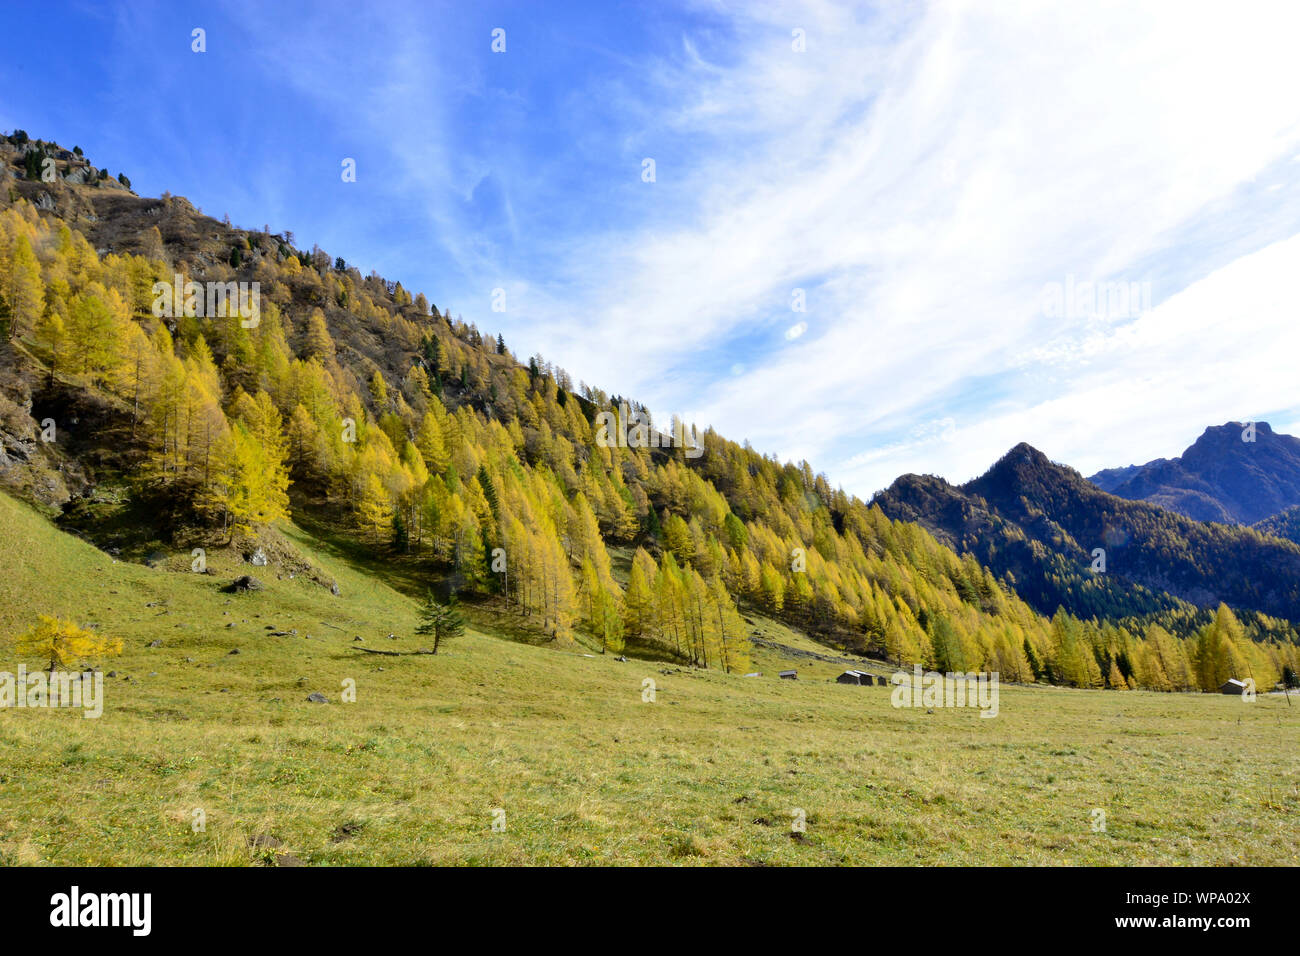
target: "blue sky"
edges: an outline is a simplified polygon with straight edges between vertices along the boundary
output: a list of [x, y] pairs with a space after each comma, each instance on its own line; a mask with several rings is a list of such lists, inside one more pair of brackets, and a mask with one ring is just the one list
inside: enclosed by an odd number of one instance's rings
[[[1253, 418], [1300, 431], [1300, 310], [1292, 289], [1300, 267], [1300, 66], [1292, 48], [1300, 25], [1294, 4], [1171, 5], [1098, 2], [1084, 4], [924, 3], [171, 3], [10, 5], [0, 43], [0, 126], [76, 146], [150, 196], [168, 190], [248, 228], [269, 225], [424, 293], [527, 355], [538, 351], [580, 379], [698, 421], [782, 457], [802, 458], [863, 497], [910, 470], [967, 480], [1022, 439], [1085, 471], [1179, 453], [1206, 425]], [[1126, 308], [1090, 311], [1084, 294], [1056, 309], [1049, 295], [1093, 283], [1143, 290]], [[206, 30], [206, 53], [191, 51], [193, 29]], [[356, 183], [341, 180], [343, 159], [356, 160]], [[492, 52], [492, 30], [505, 30], [505, 53]], [[505, 312], [492, 311], [493, 289], [505, 289]]]

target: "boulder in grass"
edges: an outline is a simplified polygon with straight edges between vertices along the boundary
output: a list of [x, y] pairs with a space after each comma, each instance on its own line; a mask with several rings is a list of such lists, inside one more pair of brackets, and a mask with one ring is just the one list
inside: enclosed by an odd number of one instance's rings
[[328, 697], [318, 692], [314, 692], [305, 699], [309, 702], [318, 703], [329, 703]]
[[238, 593], [261, 590], [265, 587], [259, 580], [249, 575], [245, 575], [238, 578], [224, 589], [226, 593]]
[[249, 562], [254, 566], [261, 567], [265, 567], [268, 563], [266, 554], [262, 548], [258, 547], [249, 558]]

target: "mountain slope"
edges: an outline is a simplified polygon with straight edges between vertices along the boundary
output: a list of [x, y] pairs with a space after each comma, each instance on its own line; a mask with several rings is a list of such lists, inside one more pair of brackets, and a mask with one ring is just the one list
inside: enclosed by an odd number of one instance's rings
[[[374, 272], [367, 276], [341, 258], [297, 248], [292, 234], [241, 229], [205, 216], [180, 196], [140, 197], [65, 166], [51, 183], [25, 177], [33, 149], [66, 155], [55, 145], [14, 141], [0, 141], [0, 247], [17, 296], [0, 317], [0, 448], [0, 482], [55, 511], [59, 524], [135, 560], [232, 536], [251, 553], [267, 527], [297, 519], [342, 535], [445, 597], [452, 592], [508, 615], [535, 639], [564, 643], [597, 635], [601, 649], [642, 651], [701, 666], [744, 670], [748, 651], [740, 609], [756, 607], [845, 650], [911, 660], [929, 656], [929, 627], [952, 628], [954, 661], [1027, 674], [1025, 640], [1047, 647], [1049, 624], [978, 566], [964, 562], [917, 527], [898, 527], [803, 464], [780, 463], [706, 430], [689, 450], [662, 425], [629, 421], [643, 406], [573, 381], [538, 355], [520, 362], [502, 341]], [[258, 283], [261, 309], [255, 317], [200, 313], [167, 290], [195, 282], [200, 300], [224, 283]], [[56, 421], [57, 441], [37, 441], [38, 423]], [[611, 553], [630, 552], [630, 566], [615, 567]]]
[[[1221, 602], [1237, 608], [1300, 621], [1300, 548], [1246, 528], [1201, 523], [1147, 503], [1131, 502], [1099, 490], [1072, 469], [1051, 462], [1040, 452], [1024, 443], [1011, 450], [984, 475], [959, 487], [934, 477], [904, 476], [874, 500], [892, 519], [918, 521], [940, 539], [1015, 580], [1018, 593], [1044, 614], [1062, 606], [1078, 616], [1113, 618], [1172, 610], [1184, 602], [1208, 609]], [[1093, 573], [1094, 549], [1105, 550], [1105, 573]]]
[[[143, 198], [72, 169], [49, 182], [26, 178], [33, 146], [0, 141], [0, 364], [0, 483], [50, 510], [59, 525], [126, 559], [155, 563], [199, 547], [266, 553], [302, 582], [310, 569], [276, 535], [296, 524], [415, 593], [460, 600], [520, 640], [657, 658], [731, 673], [748, 671], [754, 610], [845, 652], [948, 671], [997, 671], [1004, 679], [1111, 688], [1213, 689], [1235, 673], [1253, 672], [1264, 687], [1300, 672], [1295, 633], [1225, 613], [1169, 623], [1177, 641], [1158, 628], [1119, 630], [1059, 615], [1048, 621], [972, 556], [960, 557], [917, 523], [891, 521], [882, 510], [834, 488], [805, 462], [784, 464], [707, 430], [685, 443], [681, 428], [651, 422], [641, 405], [583, 384], [537, 355], [520, 363], [503, 342], [374, 272], [366, 277], [340, 257], [297, 248], [292, 234], [241, 229], [203, 215], [180, 197]], [[1179, 609], [1176, 598], [1124, 585], [1146, 610]], [[261, 293], [246, 312], [222, 302], [246, 286]], [[1107, 594], [1117, 578], [1087, 584]]]
[[1274, 432], [1267, 422], [1255, 423], [1252, 442], [1244, 425], [1231, 422], [1208, 428], [1179, 458], [1154, 460], [1142, 466], [1108, 469], [1089, 479], [1105, 491], [1127, 499], [1145, 501], [1197, 520], [1250, 525], [1300, 503], [1300, 438]]

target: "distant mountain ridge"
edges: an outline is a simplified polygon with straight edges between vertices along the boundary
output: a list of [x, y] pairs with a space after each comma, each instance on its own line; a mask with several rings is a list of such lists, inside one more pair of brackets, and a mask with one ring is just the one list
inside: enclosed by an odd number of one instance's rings
[[1180, 457], [1103, 470], [1088, 479], [1102, 490], [1129, 500], [1145, 501], [1196, 520], [1253, 525], [1300, 503], [1300, 438], [1276, 432], [1265, 422], [1257, 422], [1249, 431], [1247, 425], [1231, 422], [1208, 428]]
[[[959, 552], [969, 553], [996, 573], [1012, 579], [1019, 594], [1040, 612], [1050, 614], [1062, 606], [1077, 616], [1110, 619], [1174, 610], [1187, 604], [1209, 609], [1221, 601], [1237, 609], [1256, 611], [1291, 620], [1300, 619], [1300, 548], [1241, 526], [1206, 524], [1146, 502], [1134, 502], [1104, 492], [1073, 469], [1053, 462], [1031, 445], [1018, 444], [982, 476], [958, 487], [934, 476], [905, 475], [873, 500], [890, 518], [918, 522]], [[1097, 549], [1103, 549], [1106, 562], [1104, 574], [1092, 571]]]

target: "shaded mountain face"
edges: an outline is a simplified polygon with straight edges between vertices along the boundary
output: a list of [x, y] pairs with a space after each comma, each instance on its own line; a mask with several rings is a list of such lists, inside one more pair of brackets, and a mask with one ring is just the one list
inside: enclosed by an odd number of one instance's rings
[[1114, 493], [1114, 490], [1139, 472], [1143, 466], [1135, 465], [1105, 469], [1089, 477], [1090, 481], [1108, 493]]
[[1232, 423], [1211, 427], [1177, 459], [1158, 459], [1141, 466], [1107, 469], [1089, 478], [1098, 487], [1120, 497], [1152, 503], [1197, 520], [1251, 525], [1300, 503], [1300, 438], [1274, 432], [1266, 422], [1256, 423], [1252, 437], [1243, 424]]
[[1022, 598], [1045, 614], [1062, 606], [1078, 616], [1111, 619], [1178, 608], [1184, 603], [1211, 608], [1221, 601], [1240, 609], [1258, 611], [1291, 620], [1300, 619], [1300, 548], [1244, 527], [1205, 524], [1145, 502], [1134, 502], [1105, 493], [1074, 470], [1055, 463], [1026, 443], [1014, 448], [981, 477], [958, 487], [934, 476], [905, 475], [873, 500], [891, 518], [918, 522], [957, 550], [970, 553], [1000, 576], [1010, 576]]

